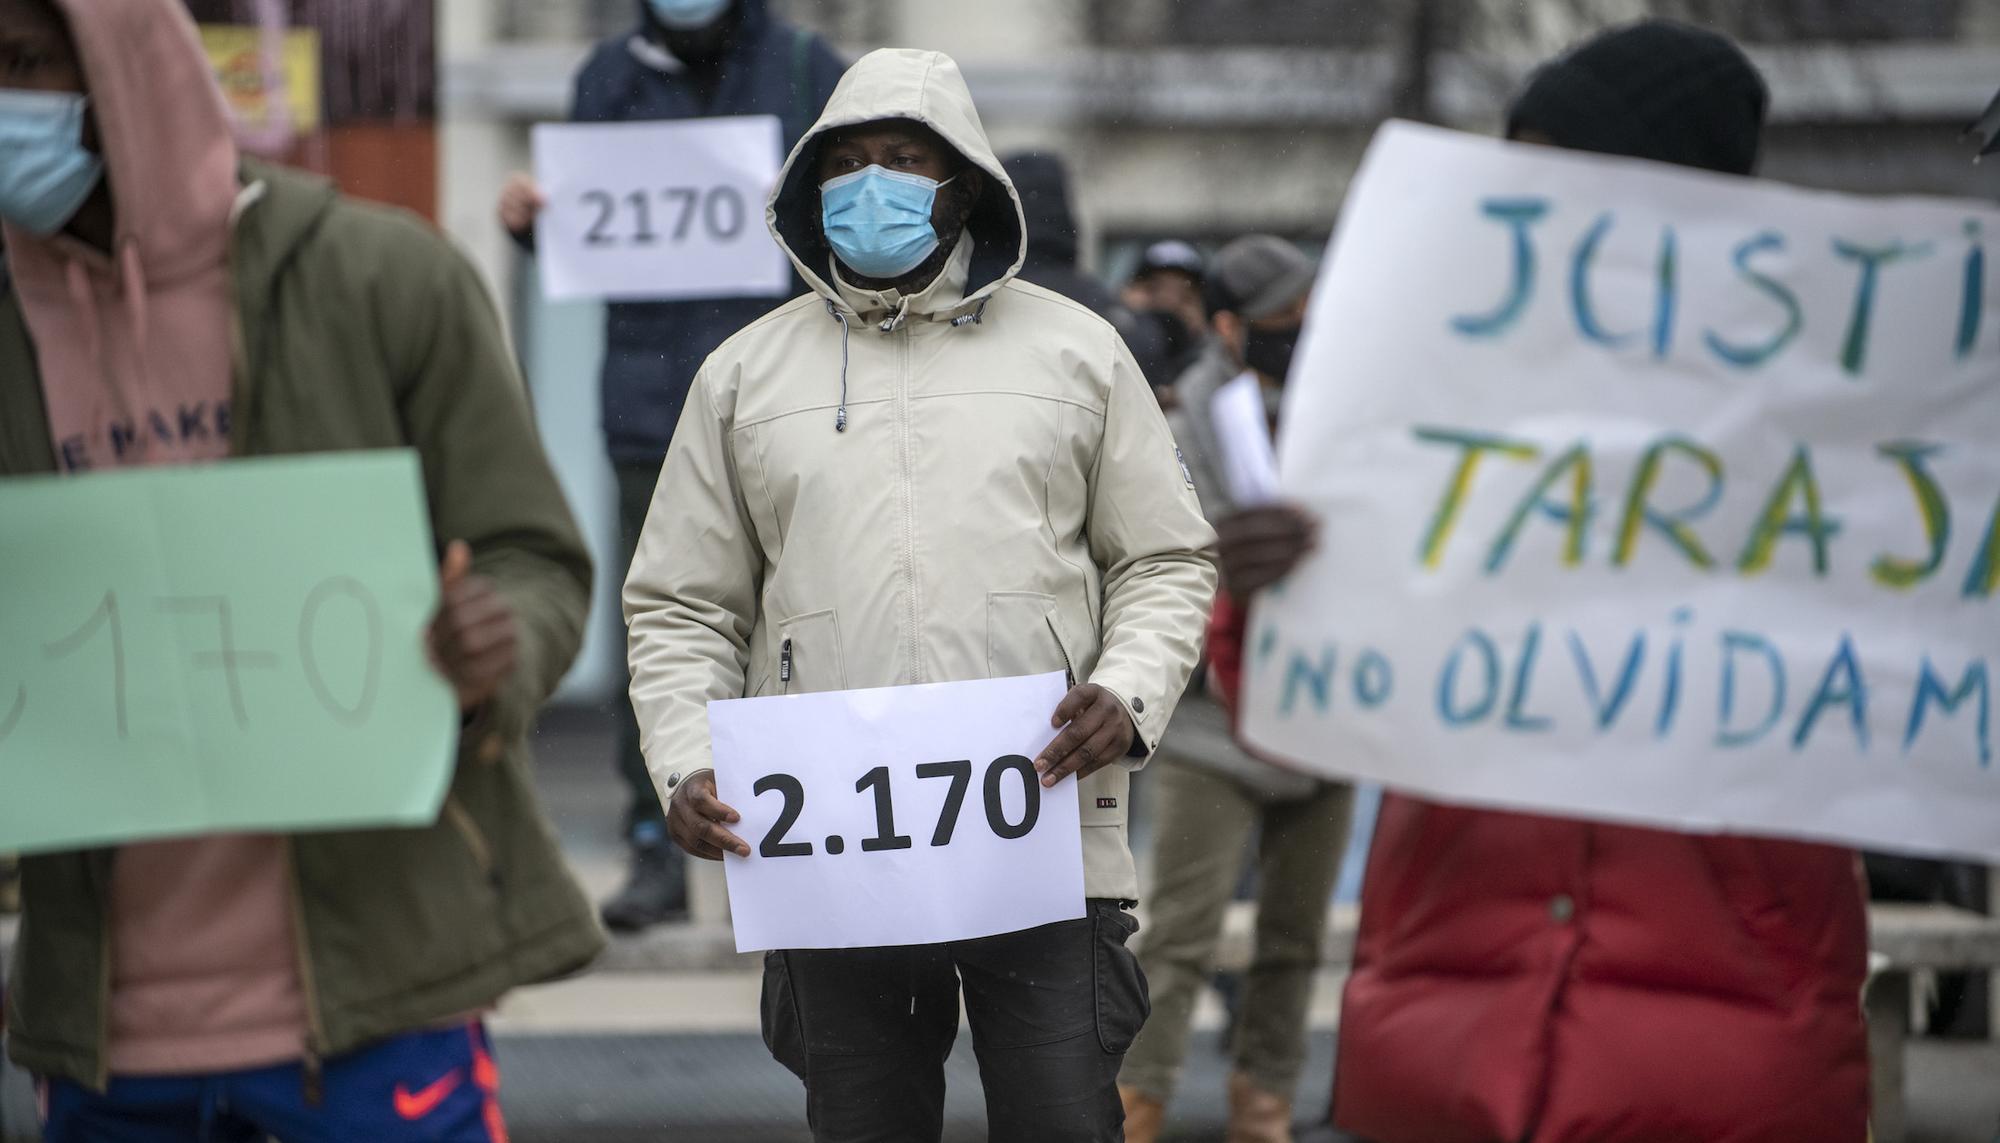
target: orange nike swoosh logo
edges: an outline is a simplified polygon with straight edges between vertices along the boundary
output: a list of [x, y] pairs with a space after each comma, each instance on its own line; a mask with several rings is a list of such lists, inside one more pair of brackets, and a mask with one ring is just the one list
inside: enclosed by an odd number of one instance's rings
[[462, 1081], [461, 1073], [455, 1070], [414, 1094], [400, 1084], [393, 1090], [395, 1110], [399, 1117], [407, 1121], [416, 1121], [428, 1117], [447, 1098], [453, 1093]]

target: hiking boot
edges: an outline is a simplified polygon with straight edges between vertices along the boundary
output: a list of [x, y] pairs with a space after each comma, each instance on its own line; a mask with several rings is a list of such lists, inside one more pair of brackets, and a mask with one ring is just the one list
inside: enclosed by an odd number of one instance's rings
[[660, 923], [684, 921], [688, 918], [688, 900], [686, 878], [681, 852], [668, 841], [633, 849], [630, 871], [625, 885], [601, 906], [600, 915], [605, 926], [613, 932], [625, 934], [637, 933]]
[[1230, 1075], [1228, 1087], [1229, 1116], [1226, 1137], [1227, 1143], [1294, 1143], [1291, 1128], [1291, 1101], [1285, 1097], [1265, 1090], [1241, 1072]]

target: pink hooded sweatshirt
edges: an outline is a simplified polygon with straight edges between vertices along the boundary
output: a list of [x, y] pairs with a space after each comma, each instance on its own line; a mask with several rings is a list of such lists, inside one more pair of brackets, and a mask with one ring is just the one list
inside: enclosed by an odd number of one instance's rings
[[[116, 216], [114, 248], [106, 253], [63, 233], [46, 240], [8, 226], [6, 253], [39, 363], [52, 441], [64, 472], [210, 461], [228, 456], [234, 310], [229, 264], [232, 219], [240, 197], [236, 153], [222, 100], [193, 25], [179, 0], [59, 0], [81, 59]], [[110, 1066], [114, 1074], [187, 1074], [248, 1068], [299, 1058], [305, 1043], [306, 1015], [291, 927], [291, 892], [283, 841], [273, 836], [228, 836], [128, 845], [116, 855], [112, 888]]]

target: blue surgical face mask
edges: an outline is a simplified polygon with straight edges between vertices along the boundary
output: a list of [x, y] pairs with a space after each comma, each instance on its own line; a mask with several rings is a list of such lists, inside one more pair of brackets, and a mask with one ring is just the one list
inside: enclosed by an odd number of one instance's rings
[[923, 263], [941, 244], [931, 220], [937, 191], [947, 183], [874, 165], [830, 180], [821, 185], [823, 230], [835, 254], [847, 267], [868, 278], [889, 279], [901, 276]]
[[103, 161], [83, 146], [86, 99], [79, 94], [0, 89], [0, 217], [37, 235], [50, 236], [66, 225], [94, 190], [103, 173]]
[[731, 0], [646, 0], [656, 19], [670, 29], [681, 31], [698, 30], [712, 25], [729, 7]]

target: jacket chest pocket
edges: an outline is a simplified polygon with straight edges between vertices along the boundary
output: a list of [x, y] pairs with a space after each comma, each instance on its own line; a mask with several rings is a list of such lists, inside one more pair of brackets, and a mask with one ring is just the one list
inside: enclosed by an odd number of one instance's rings
[[826, 609], [781, 620], [777, 625], [778, 647], [775, 690], [777, 694], [799, 694], [847, 689], [843, 649], [835, 610]]

